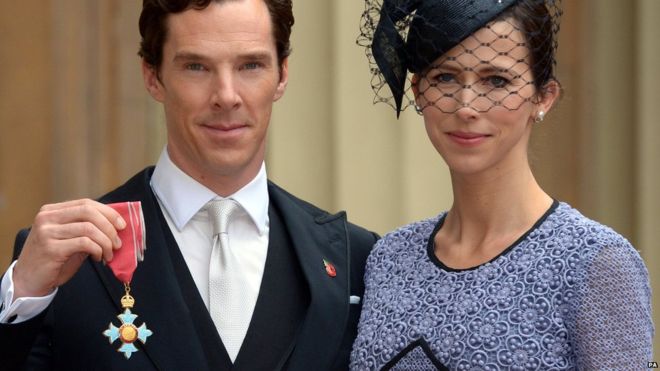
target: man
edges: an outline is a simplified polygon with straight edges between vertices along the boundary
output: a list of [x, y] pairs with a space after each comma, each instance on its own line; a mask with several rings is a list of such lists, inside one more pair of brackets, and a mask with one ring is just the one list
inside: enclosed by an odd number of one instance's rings
[[[119, 188], [96, 201], [79, 200], [44, 206], [35, 218], [32, 228], [18, 234], [15, 254], [19, 256], [2, 280], [3, 309], [0, 313], [0, 368], [90, 369], [181, 370], [229, 369], [244, 370], [313, 370], [346, 369], [359, 313], [364, 262], [377, 236], [347, 222], [344, 214], [330, 215], [294, 197], [267, 180], [264, 163], [266, 135], [273, 103], [284, 94], [288, 77], [289, 37], [293, 19], [290, 0], [230, 0], [206, 1], [144, 0], [140, 22], [143, 75], [147, 91], [164, 106], [168, 134], [167, 145], [155, 168], [145, 169]], [[107, 203], [141, 201], [144, 213], [147, 250], [130, 283], [135, 302], [136, 326], [143, 321], [153, 333], [127, 359], [103, 333], [123, 310], [118, 303], [125, 289], [104, 262], [111, 261], [121, 243], [116, 236], [127, 224]], [[233, 199], [238, 205], [228, 226], [229, 250], [217, 250], [209, 207], [215, 199]], [[239, 268], [234, 267], [234, 286], [217, 290], [217, 264], [225, 264], [222, 251], [230, 251]], [[228, 325], [222, 316], [229, 312], [248, 318], [241, 330], [233, 316]], [[240, 299], [217, 303], [226, 290]]]

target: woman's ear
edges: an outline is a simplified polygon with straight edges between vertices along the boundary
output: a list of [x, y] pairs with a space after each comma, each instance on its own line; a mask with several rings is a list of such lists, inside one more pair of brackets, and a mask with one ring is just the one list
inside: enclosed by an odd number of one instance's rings
[[561, 86], [557, 81], [553, 79], [548, 82], [542, 89], [540, 93], [538, 105], [538, 111], [548, 113], [554, 105], [556, 101], [561, 95]]
[[421, 79], [419, 74], [416, 73], [412, 75], [411, 82], [411, 88], [414, 95], [415, 103], [416, 101], [417, 106], [421, 106], [420, 102], [419, 101], [419, 83]]
[[411, 87], [415, 98], [416, 100], [419, 92], [418, 84], [420, 80], [420, 78], [418, 74], [413, 74], [412, 78], [411, 79]]

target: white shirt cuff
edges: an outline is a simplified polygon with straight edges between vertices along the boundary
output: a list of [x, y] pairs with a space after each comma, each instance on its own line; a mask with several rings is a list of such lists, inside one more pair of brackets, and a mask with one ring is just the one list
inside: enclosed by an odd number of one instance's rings
[[16, 324], [29, 320], [35, 317], [48, 307], [53, 300], [57, 292], [57, 287], [51, 294], [41, 297], [23, 297], [13, 301], [14, 290], [13, 271], [16, 261], [14, 261], [5, 274], [0, 285], [0, 297], [2, 306], [0, 312], [0, 322], [5, 324], [9, 323]]

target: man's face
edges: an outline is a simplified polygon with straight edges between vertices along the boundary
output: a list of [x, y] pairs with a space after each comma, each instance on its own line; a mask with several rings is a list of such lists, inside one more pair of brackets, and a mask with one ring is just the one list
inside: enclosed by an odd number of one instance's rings
[[166, 21], [168, 33], [163, 49], [163, 59], [159, 73], [143, 62], [143, 71], [147, 88], [152, 96], [164, 105], [168, 132], [168, 152], [173, 162], [189, 175], [209, 188], [224, 196], [234, 192], [247, 183], [256, 175], [264, 158], [267, 131], [273, 103], [283, 95], [288, 77], [287, 60], [279, 67], [270, 14], [263, 0], [238, 0], [219, 3], [213, 2], [203, 10], [191, 9], [181, 13], [169, 15]]

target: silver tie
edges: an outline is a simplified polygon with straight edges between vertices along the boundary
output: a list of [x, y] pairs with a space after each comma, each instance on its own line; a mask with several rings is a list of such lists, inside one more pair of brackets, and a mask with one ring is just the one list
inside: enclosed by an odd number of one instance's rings
[[240, 271], [240, 264], [229, 245], [227, 226], [233, 213], [242, 206], [232, 199], [212, 200], [208, 209], [211, 222], [212, 220], [214, 237], [209, 272], [209, 309], [213, 321], [232, 362], [234, 362], [244, 339], [251, 319], [252, 311], [246, 310], [249, 306], [241, 294], [243, 286], [243, 278]]

